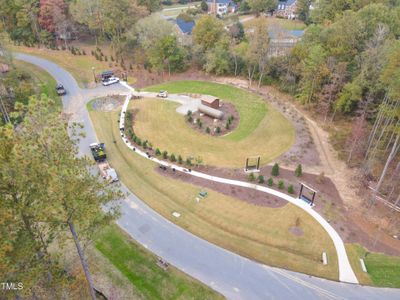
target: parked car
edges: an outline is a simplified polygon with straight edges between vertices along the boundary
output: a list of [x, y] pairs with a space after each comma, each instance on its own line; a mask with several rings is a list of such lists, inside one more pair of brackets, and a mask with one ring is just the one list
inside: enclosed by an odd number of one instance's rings
[[164, 90], [160, 90], [158, 94], [157, 93], [157, 97], [166, 98], [168, 97], [168, 92]]
[[103, 86], [106, 86], [117, 83], [119, 82], [119, 78], [117, 77], [111, 76], [113, 77], [105, 78], [102, 82]]
[[58, 83], [56, 86], [56, 91], [58, 96], [61, 96], [66, 94], [66, 90], [65, 89], [61, 83]]

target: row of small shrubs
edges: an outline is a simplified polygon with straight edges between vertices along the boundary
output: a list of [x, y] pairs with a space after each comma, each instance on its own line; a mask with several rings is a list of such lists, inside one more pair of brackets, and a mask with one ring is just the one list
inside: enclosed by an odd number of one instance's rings
[[[148, 149], [152, 150], [153, 149], [153, 145], [148, 140], [142, 141], [134, 132], [132, 126], [132, 113], [129, 111], [126, 112], [126, 117], [125, 124], [128, 129], [127, 130], [127, 134], [133, 142], [139, 146], [143, 147], [144, 149]], [[158, 148], [156, 148], [155, 151], [155, 155], [158, 156], [162, 156], [163, 159], [168, 159], [172, 162], [179, 162], [177, 163], [182, 164], [184, 163], [188, 166], [193, 166], [193, 157], [188, 157], [184, 160], [182, 156], [180, 155], [176, 155], [173, 153], [169, 154], [168, 151], [162, 151]], [[197, 165], [201, 164], [203, 160], [199, 157], [195, 159]]]
[[[195, 159], [194, 158], [190, 156], [185, 159], [180, 155], [176, 155], [173, 153], [169, 154], [168, 151], [162, 151], [158, 148], [156, 148], [155, 153], [156, 156], [160, 156], [164, 159], [166, 160], [168, 159], [172, 162], [176, 162], [179, 164], [184, 164], [188, 166], [198, 165], [202, 163], [202, 159], [199, 157], [198, 157]], [[195, 160], [195, 164], [193, 161], [193, 160]]]
[[[250, 173], [248, 177], [248, 180], [252, 182], [256, 181], [256, 180], [261, 184], [265, 183], [265, 179], [263, 175], [259, 175], [257, 178], [256, 175], [254, 173]], [[279, 180], [278, 183], [278, 188], [281, 189], [285, 189], [285, 184], [283, 180]], [[292, 194], [294, 193], [294, 189], [293, 185], [289, 184], [287, 188], [288, 193]], [[267, 185], [271, 187], [274, 185], [274, 181], [272, 177], [270, 177], [267, 181]]]

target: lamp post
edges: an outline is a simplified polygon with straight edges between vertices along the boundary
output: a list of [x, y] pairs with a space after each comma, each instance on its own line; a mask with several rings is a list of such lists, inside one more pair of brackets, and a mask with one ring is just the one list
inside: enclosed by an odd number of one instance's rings
[[90, 68], [92, 69], [93, 76], [94, 78], [94, 82], [97, 83], [95, 72], [95, 67]]

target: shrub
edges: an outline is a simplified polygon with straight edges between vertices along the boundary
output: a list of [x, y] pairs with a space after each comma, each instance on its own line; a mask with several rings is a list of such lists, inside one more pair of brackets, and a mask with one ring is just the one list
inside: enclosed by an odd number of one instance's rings
[[302, 176], [302, 165], [300, 164], [299, 163], [296, 169], [295, 168], [295, 173], [294, 173], [296, 177], [298, 177]]
[[294, 190], [293, 185], [289, 185], [287, 190], [289, 194], [293, 194], [294, 192]]
[[91, 55], [94, 56], [95, 56], [95, 53], [92, 49], [91, 51]]
[[255, 176], [253, 172], [248, 175], [248, 180], [252, 182], [255, 180]]
[[143, 148], [146, 149], [147, 149], [148, 145], [147, 146], [148, 142], [147, 140], [143, 142]]
[[208, 133], [208, 135], [211, 131], [209, 127], [206, 128], [206, 133]]
[[230, 127], [230, 125], [228, 121], [225, 126], [226, 129], [229, 129]]
[[272, 185], [273, 187], [273, 178], [269, 178], [267, 182], [267, 185], [271, 187]]
[[187, 120], [190, 124], [191, 122], [192, 124], [193, 120], [192, 116], [188, 116]]
[[182, 164], [183, 160], [182, 156], [180, 155], [178, 155], [178, 163], [181, 164]]
[[279, 166], [276, 162], [272, 168], [271, 173], [272, 176], [278, 176], [279, 174]]
[[113, 63], [114, 62], [114, 58], [111, 54], [110, 59]]
[[86, 55], [86, 53], [84, 49], [82, 51], [83, 56], [84, 55]]
[[198, 123], [197, 123], [199, 128], [202, 128], [203, 124], [198, 118]]
[[136, 142], [138, 146], [141, 146], [142, 144], [142, 142], [140, 138], [139, 139], [138, 137]]
[[190, 110], [188, 110], [186, 115], [188, 116], [192, 116], [192, 111]]
[[258, 182], [261, 184], [265, 182], [264, 176], [263, 175], [259, 175], [258, 178]]
[[321, 172], [317, 177], [316, 179], [317, 183], [322, 184], [325, 180], [325, 176], [324, 172]]
[[159, 148], [156, 148], [155, 153], [157, 156], [161, 155], [161, 152]]
[[100, 55], [101, 56], [97, 56], [99, 57], [99, 61], [103, 61], [103, 57]]
[[189, 166], [193, 165], [192, 164], [192, 160], [189, 156], [186, 160], [186, 164]]
[[163, 151], [162, 155], [164, 159], [167, 159], [168, 157], [168, 152], [167, 151]]
[[172, 162], [176, 162], [176, 158], [174, 154], [172, 153], [170, 156], [171, 163]]
[[105, 62], [109, 61], [108, 60], [108, 57], [106, 55], [104, 58]]
[[221, 132], [221, 128], [219, 127], [216, 128], [216, 133], [220, 134], [219, 133]]
[[284, 181], [282, 180], [281, 179], [278, 183], [278, 188], [280, 189], [284, 189], [285, 185], [284, 186]]

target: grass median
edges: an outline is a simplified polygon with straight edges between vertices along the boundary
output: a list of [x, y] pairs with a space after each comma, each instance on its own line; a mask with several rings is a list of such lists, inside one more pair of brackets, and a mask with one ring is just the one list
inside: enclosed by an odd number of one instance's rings
[[131, 103], [131, 108], [138, 109], [138, 113], [135, 117], [135, 133], [143, 140], [147, 139], [156, 147], [184, 157], [191, 156], [195, 157], [200, 156], [206, 164], [224, 167], [243, 167], [246, 157], [260, 155], [262, 164], [268, 163], [289, 149], [294, 140], [294, 129], [292, 125], [284, 116], [269, 105], [260, 97], [252, 93], [234, 87], [209, 82], [193, 81], [179, 81], [166, 83], [148, 88], [149, 91], [166, 90], [170, 93], [189, 93], [208, 94], [216, 96], [235, 105], [240, 115], [239, 126], [227, 136], [215, 137], [193, 130], [186, 122], [183, 116], [175, 112], [177, 104], [166, 101], [149, 100]]
[[[140, 198], [163, 216], [196, 235], [222, 247], [250, 258], [270, 265], [280, 267], [331, 279], [338, 279], [337, 255], [332, 242], [328, 235], [318, 223], [302, 210], [290, 204], [280, 208], [272, 208], [256, 206], [207, 189], [208, 197], [199, 203], [194, 200], [202, 188], [191, 184], [180, 182], [164, 176], [155, 171], [156, 165], [152, 162], [140, 157], [126, 147], [121, 140], [118, 127], [118, 112], [109, 112], [91, 111], [90, 113], [99, 141], [105, 142], [109, 162], [117, 171], [121, 180]], [[289, 232], [289, 228], [297, 225], [303, 230], [304, 235], [296, 236]], [[321, 254], [325, 250], [331, 260], [328, 266], [323, 266], [321, 262]], [[172, 216], [173, 211], [179, 212], [181, 216], [178, 220]]]

